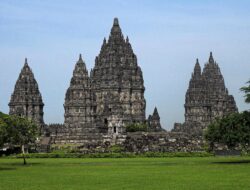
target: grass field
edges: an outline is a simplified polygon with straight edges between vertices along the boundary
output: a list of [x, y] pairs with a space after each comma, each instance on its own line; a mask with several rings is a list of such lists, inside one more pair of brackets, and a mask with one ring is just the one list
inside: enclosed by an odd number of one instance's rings
[[197, 189], [201, 190], [210, 189], [228, 189], [237, 190], [250, 189], [250, 157], [220, 158], [213, 157], [197, 158], [192, 157], [190, 158], [111, 158], [81, 159], [73, 158], [62, 159], [28, 159], [28, 166], [22, 166], [22, 159], [0, 159], [0, 189], [7, 190], [60, 190], [66, 189], [79, 190], [97, 189], [102, 190], [122, 189], [151, 190], [160, 189], [164, 190], [169, 189], [190, 189], [194, 190]]

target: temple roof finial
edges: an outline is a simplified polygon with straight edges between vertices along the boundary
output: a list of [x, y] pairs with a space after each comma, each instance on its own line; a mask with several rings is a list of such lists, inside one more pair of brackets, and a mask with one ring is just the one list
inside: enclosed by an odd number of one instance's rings
[[82, 63], [83, 62], [82, 55], [83, 54], [79, 54], [79, 58], [77, 62], [78, 63]]
[[25, 63], [23, 64], [28, 65], [28, 62], [26, 56], [25, 59]]
[[213, 52], [210, 52], [209, 61], [209, 63], [214, 63], [214, 59], [212, 53]]
[[115, 17], [114, 20], [113, 25], [116, 26], [114, 25], [119, 26], [119, 22], [117, 17]]

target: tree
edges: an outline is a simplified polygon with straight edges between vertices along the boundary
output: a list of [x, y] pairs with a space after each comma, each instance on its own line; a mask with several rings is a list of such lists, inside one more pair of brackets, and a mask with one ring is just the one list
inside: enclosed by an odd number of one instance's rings
[[210, 148], [212, 149], [214, 148], [214, 144], [217, 143], [225, 144], [229, 147], [227, 148], [232, 148], [236, 146], [237, 145], [241, 145], [245, 150], [250, 144], [250, 112], [246, 111], [245, 111], [241, 113], [234, 113], [230, 115], [226, 116], [221, 119], [218, 119], [209, 125], [207, 129], [204, 134], [205, 138], [209, 143]]
[[6, 139], [7, 133], [6, 128], [7, 130], [7, 125], [1, 117], [0, 118], [0, 147], [2, 147], [3, 146]]
[[7, 115], [2, 113], [1, 111], [0, 114], [0, 147], [2, 147], [4, 145], [8, 138], [8, 126], [7, 122], [8, 124], [10, 120], [10, 116]]
[[245, 86], [239, 89], [245, 93], [245, 97], [244, 95], [245, 99], [246, 104], [247, 103], [250, 103], [250, 80], [247, 82], [248, 86]]
[[0, 116], [2, 121], [0, 127], [0, 133], [3, 137], [2, 144], [7, 143], [11, 145], [18, 145], [21, 147], [23, 158], [23, 164], [25, 165], [26, 163], [24, 146], [30, 143], [34, 143], [36, 139], [38, 133], [38, 128], [36, 124], [26, 118], [17, 116], [11, 116], [4, 114], [1, 113]]

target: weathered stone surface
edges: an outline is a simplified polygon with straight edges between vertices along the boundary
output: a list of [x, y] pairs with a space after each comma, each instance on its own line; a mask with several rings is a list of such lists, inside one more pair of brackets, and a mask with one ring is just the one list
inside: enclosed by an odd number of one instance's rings
[[202, 74], [201, 69], [197, 58], [193, 74], [189, 83], [189, 87], [186, 93], [185, 106], [185, 123], [182, 125], [176, 125], [172, 131], [182, 131], [196, 133], [202, 133], [202, 130], [207, 127], [209, 123], [210, 123], [218, 117], [220, 118], [231, 113], [238, 111], [236, 104], [232, 95], [229, 95], [226, 87], [225, 86], [224, 79], [221, 73], [220, 69], [218, 65], [214, 60], [211, 52], [208, 62], [205, 64]]
[[25, 59], [25, 63], [23, 67], [15, 85], [14, 91], [11, 96], [11, 99], [9, 103], [9, 107], [10, 109], [9, 114], [12, 115], [16, 115], [30, 118], [31, 119], [40, 126], [44, 124], [43, 115], [43, 109], [44, 103], [43, 103], [41, 94], [39, 90], [37, 82], [31, 69], [28, 64], [27, 59]]
[[65, 110], [65, 116], [64, 114], [65, 120], [65, 125], [75, 124], [76, 123], [80, 124], [92, 123], [93, 119], [92, 118], [92, 105], [91, 92], [90, 81], [86, 67], [86, 66], [82, 59], [82, 56], [80, 55], [73, 72], [73, 76], [71, 79], [70, 86], [67, 91], [66, 94], [64, 106]]
[[126, 139], [123, 144], [124, 147], [126, 151], [131, 152], [135, 152], [139, 153], [148, 152], [189, 152], [204, 151], [204, 141], [203, 141], [201, 136], [193, 136], [186, 133], [164, 132], [153, 132], [147, 133], [141, 132], [137, 132], [135, 133], [128, 133]]
[[[144, 96], [145, 88], [141, 69], [138, 65], [136, 56], [133, 51], [128, 38], [128, 36], [125, 41], [117, 18], [115, 18], [108, 41], [104, 39], [100, 54], [96, 57], [94, 69], [91, 72], [91, 85], [94, 100], [93, 103], [93, 113], [97, 126], [107, 131], [109, 126], [109, 132], [113, 133], [122, 132], [124, 131], [121, 129], [116, 129], [124, 126], [125, 124], [135, 122], [145, 122], [145, 108], [146, 104]], [[117, 122], [121, 124], [116, 127]]]

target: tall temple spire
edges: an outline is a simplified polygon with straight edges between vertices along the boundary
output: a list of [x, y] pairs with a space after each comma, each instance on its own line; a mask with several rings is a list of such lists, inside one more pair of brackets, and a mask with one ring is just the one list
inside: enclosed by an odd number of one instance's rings
[[[97, 56], [91, 77], [91, 90], [95, 99], [94, 102], [93, 114], [99, 128], [105, 131], [110, 129], [114, 118], [118, 119], [122, 124], [120, 125], [136, 122], [145, 122], [145, 108], [146, 104], [144, 96], [145, 87], [144, 86], [143, 75], [141, 70], [137, 63], [137, 59], [128, 40], [125, 40], [117, 18], [114, 19], [109, 38], [106, 43], [104, 42], [99, 55]], [[139, 97], [138, 101], [132, 97]]]
[[27, 58], [25, 58], [25, 63], [19, 75], [19, 76], [15, 85], [14, 91], [11, 96], [11, 99], [9, 104], [10, 112], [9, 110], [10, 115], [16, 115], [26, 117], [33, 120], [36, 124], [40, 125], [44, 123], [43, 118], [43, 109], [44, 103], [43, 105], [42, 97], [37, 84], [36, 80], [32, 71], [28, 65], [27, 60]]
[[235, 102], [232, 96], [228, 95], [227, 89], [226, 89], [223, 77], [218, 66], [214, 60], [212, 53], [210, 51], [210, 56], [208, 61], [205, 65], [202, 73], [199, 77], [195, 77], [199, 73], [200, 75], [200, 66], [198, 60], [196, 62], [195, 68], [186, 93], [185, 100], [185, 122], [181, 130], [199, 134], [200, 135], [202, 134], [202, 130], [217, 117], [221, 118], [226, 115], [232, 113], [237, 112], [237, 107]]
[[213, 52], [210, 52], [209, 61], [209, 63], [214, 63], [214, 59], [212, 53]]
[[88, 105], [90, 101], [90, 82], [87, 69], [85, 64], [82, 58], [82, 56], [80, 53], [79, 58], [79, 59], [76, 64], [74, 69], [69, 88], [68, 88], [66, 93], [64, 106], [65, 110], [65, 124], [70, 125], [68, 124], [72, 124], [75, 121], [79, 121], [79, 123], [86, 123], [91, 121], [90, 110], [90, 105]]

